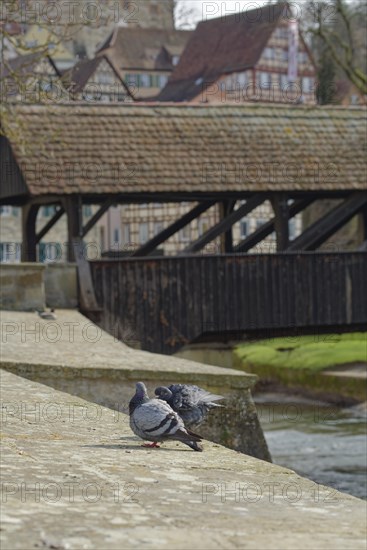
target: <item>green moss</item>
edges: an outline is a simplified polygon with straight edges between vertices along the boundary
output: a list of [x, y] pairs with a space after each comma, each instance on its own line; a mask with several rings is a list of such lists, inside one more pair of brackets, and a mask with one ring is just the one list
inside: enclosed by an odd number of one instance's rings
[[269, 340], [264, 340], [254, 343], [242, 344], [235, 349], [235, 355], [245, 370], [247, 367], [266, 366], [278, 368], [299, 369], [315, 372], [341, 364], [367, 361], [367, 333], [351, 333], [347, 334], [314, 335], [289, 338], [276, 338]]

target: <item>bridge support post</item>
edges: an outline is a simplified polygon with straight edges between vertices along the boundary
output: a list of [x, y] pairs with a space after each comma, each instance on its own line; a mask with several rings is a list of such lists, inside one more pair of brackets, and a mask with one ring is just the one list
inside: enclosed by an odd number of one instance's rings
[[285, 193], [281, 193], [272, 197], [271, 202], [275, 217], [274, 220], [274, 225], [276, 234], [277, 252], [283, 251], [288, 248], [289, 240], [289, 215], [288, 198]]
[[365, 205], [361, 212], [362, 222], [363, 240], [366, 241], [367, 241], [367, 205]]
[[83, 227], [82, 223], [83, 219], [82, 212], [82, 201], [80, 195], [74, 196], [63, 197], [63, 206], [67, 216], [68, 239], [68, 243], [67, 258], [69, 262], [74, 262], [76, 258], [74, 247], [74, 239], [81, 239], [83, 235]]
[[36, 247], [37, 243], [36, 228], [36, 223], [38, 211], [40, 206], [35, 204], [28, 204], [22, 207], [22, 247], [21, 258], [22, 262], [37, 262], [37, 256]]
[[[221, 253], [229, 253], [233, 252], [233, 239], [232, 226], [230, 226], [228, 230], [223, 234], [221, 236]], [[220, 203], [220, 219], [223, 220], [230, 214], [232, 213], [234, 209], [235, 201], [224, 201]]]

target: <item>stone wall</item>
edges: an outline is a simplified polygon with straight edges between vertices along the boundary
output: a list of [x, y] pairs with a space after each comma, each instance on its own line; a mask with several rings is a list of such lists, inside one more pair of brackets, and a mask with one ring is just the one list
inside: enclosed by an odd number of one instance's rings
[[31, 311], [44, 309], [46, 300], [44, 278], [45, 265], [33, 263], [9, 264], [0, 263], [0, 309], [16, 310]]

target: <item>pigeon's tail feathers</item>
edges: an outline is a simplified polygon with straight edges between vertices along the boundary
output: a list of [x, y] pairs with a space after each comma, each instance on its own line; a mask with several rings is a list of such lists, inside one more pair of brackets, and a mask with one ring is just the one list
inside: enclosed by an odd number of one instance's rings
[[179, 429], [175, 432], [174, 436], [176, 440], [177, 439], [181, 441], [186, 443], [188, 441], [194, 442], [198, 442], [202, 441], [202, 437], [186, 429]]
[[202, 441], [202, 437], [187, 429], [185, 430], [178, 430], [175, 434], [175, 439], [177, 439], [191, 448], [196, 451], [202, 452], [204, 450], [203, 449], [199, 443], [200, 442]]
[[197, 434], [189, 429], [186, 428], [186, 431], [190, 437], [191, 440], [196, 441], [202, 441], [203, 437]]
[[198, 443], [195, 441], [183, 441], [183, 442], [195, 451], [202, 452], [203, 450], [202, 446]]

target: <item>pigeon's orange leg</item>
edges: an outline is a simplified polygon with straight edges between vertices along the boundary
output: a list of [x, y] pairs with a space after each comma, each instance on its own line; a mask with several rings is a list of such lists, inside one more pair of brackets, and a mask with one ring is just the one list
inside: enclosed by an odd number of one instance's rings
[[146, 443], [142, 445], [143, 447], [154, 448], [160, 448], [159, 444], [157, 443], [159, 442], [154, 442], [152, 443]]

